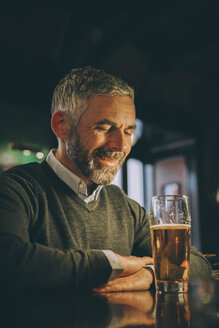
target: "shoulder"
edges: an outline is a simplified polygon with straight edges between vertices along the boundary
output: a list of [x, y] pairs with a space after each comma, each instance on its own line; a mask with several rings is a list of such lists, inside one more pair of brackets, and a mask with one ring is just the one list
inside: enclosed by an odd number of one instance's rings
[[145, 211], [144, 207], [142, 207], [139, 203], [132, 199], [128, 197], [128, 196], [121, 188], [117, 186], [112, 184], [113, 185], [108, 185], [103, 187], [103, 190], [109, 198], [115, 202], [119, 202], [121, 204], [129, 206], [130, 210], [138, 213], [142, 211]]
[[23, 177], [31, 175], [37, 174], [37, 172], [41, 171], [41, 164], [40, 164], [36, 162], [32, 162], [26, 164], [14, 166], [2, 172], [1, 171], [0, 177], [3, 178], [9, 176], [23, 176]]
[[5, 184], [24, 185], [30, 185], [28, 186], [34, 185], [41, 180], [43, 180], [44, 175], [45, 175], [42, 168], [40, 164], [36, 162], [32, 162], [32, 163], [25, 164], [17, 166], [15, 166], [5, 171], [1, 172], [0, 177], [1, 184]]
[[137, 231], [138, 227], [142, 227], [144, 224], [148, 224], [149, 220], [149, 218], [145, 208], [139, 204], [139, 203], [132, 199], [128, 197], [126, 193], [120, 188], [118, 186], [112, 185], [107, 185], [109, 186], [104, 186], [101, 191], [102, 195], [101, 202], [104, 206], [107, 202], [111, 207], [112, 205], [113, 209], [119, 213], [120, 217], [124, 214], [126, 216], [128, 215], [134, 219], [134, 223]]
[[128, 199], [128, 197], [124, 191], [119, 187], [115, 185], [111, 184], [109, 185], [107, 185], [102, 188], [101, 192], [103, 195], [103, 193], [108, 197], [112, 199], [123, 199], [127, 201]]

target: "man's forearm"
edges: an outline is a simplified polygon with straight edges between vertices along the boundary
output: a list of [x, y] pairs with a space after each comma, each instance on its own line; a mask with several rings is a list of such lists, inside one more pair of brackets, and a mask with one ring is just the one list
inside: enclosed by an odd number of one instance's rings
[[52, 248], [35, 243], [23, 242], [11, 236], [0, 236], [0, 253], [1, 273], [0, 271], [1, 290], [12, 291], [19, 290], [21, 291], [49, 289], [55, 290], [63, 289], [74, 290], [78, 288], [91, 288], [96, 287], [106, 282], [111, 272], [111, 268], [107, 259], [101, 250], [94, 250], [84, 251], [70, 250], [64, 251]]

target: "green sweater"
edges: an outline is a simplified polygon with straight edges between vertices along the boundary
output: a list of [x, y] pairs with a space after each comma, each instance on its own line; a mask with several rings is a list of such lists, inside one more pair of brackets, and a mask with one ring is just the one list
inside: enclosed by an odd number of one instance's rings
[[[131, 199], [119, 188], [113, 185], [103, 187], [97, 200], [87, 203], [82, 200], [61, 180], [55, 174], [45, 161], [41, 164], [33, 163], [16, 167], [4, 172], [0, 176], [0, 282], [5, 288], [22, 290], [33, 289], [61, 289], [65, 288], [74, 290], [84, 288], [90, 288], [98, 286], [106, 282], [111, 273], [111, 267], [106, 256], [101, 250], [108, 249], [123, 255], [151, 256], [149, 221], [145, 209]], [[210, 268], [208, 263], [196, 249], [192, 247], [190, 278], [210, 278]]]

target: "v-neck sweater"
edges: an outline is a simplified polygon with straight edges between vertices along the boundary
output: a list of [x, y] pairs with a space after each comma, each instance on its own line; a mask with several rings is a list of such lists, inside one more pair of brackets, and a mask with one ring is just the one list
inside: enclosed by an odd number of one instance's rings
[[[7, 288], [22, 290], [33, 289], [68, 289], [72, 290], [92, 288], [99, 286], [107, 281], [112, 271], [109, 261], [102, 250], [107, 249], [124, 256], [134, 255], [139, 256], [152, 256], [150, 236], [149, 218], [145, 209], [136, 202], [128, 197], [119, 187], [112, 185], [104, 186], [100, 192], [98, 199], [87, 203], [77, 196], [77, 194], [58, 177], [44, 160], [41, 164], [31, 163], [11, 168], [0, 175], [0, 282], [4, 287], [8, 281]], [[193, 247], [191, 253], [190, 278], [205, 278], [210, 277], [210, 268], [208, 263], [202, 255]]]
[[107, 281], [111, 273], [111, 267], [107, 258], [101, 250], [108, 249], [123, 255], [146, 255], [151, 256], [150, 242], [145, 242], [150, 239], [149, 223], [145, 210], [127, 196], [119, 187], [112, 185], [103, 187], [97, 200], [87, 203], [77, 196], [75, 192], [62, 181], [56, 175], [45, 161], [40, 164], [32, 163], [15, 167], [1, 174], [0, 183], [0, 232], [1, 236], [0, 259], [3, 269], [0, 275], [6, 275], [10, 280], [11, 284], [18, 285], [24, 288], [35, 286], [39, 288], [47, 287], [68, 286], [73, 288], [94, 287]]

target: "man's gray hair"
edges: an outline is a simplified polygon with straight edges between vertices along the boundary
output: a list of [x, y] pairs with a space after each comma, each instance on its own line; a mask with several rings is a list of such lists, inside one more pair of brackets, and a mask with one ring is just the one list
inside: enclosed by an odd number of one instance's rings
[[109, 96], [128, 95], [134, 102], [134, 89], [131, 87], [121, 79], [117, 77], [107, 73], [101, 69], [98, 69], [90, 67], [86, 67], [82, 68], [77, 68], [70, 71], [58, 84], [55, 89], [53, 94], [52, 105], [52, 115], [55, 111], [60, 110], [65, 111], [71, 122], [75, 128], [78, 124], [80, 118], [88, 106], [88, 102], [91, 97], [105, 95]]

